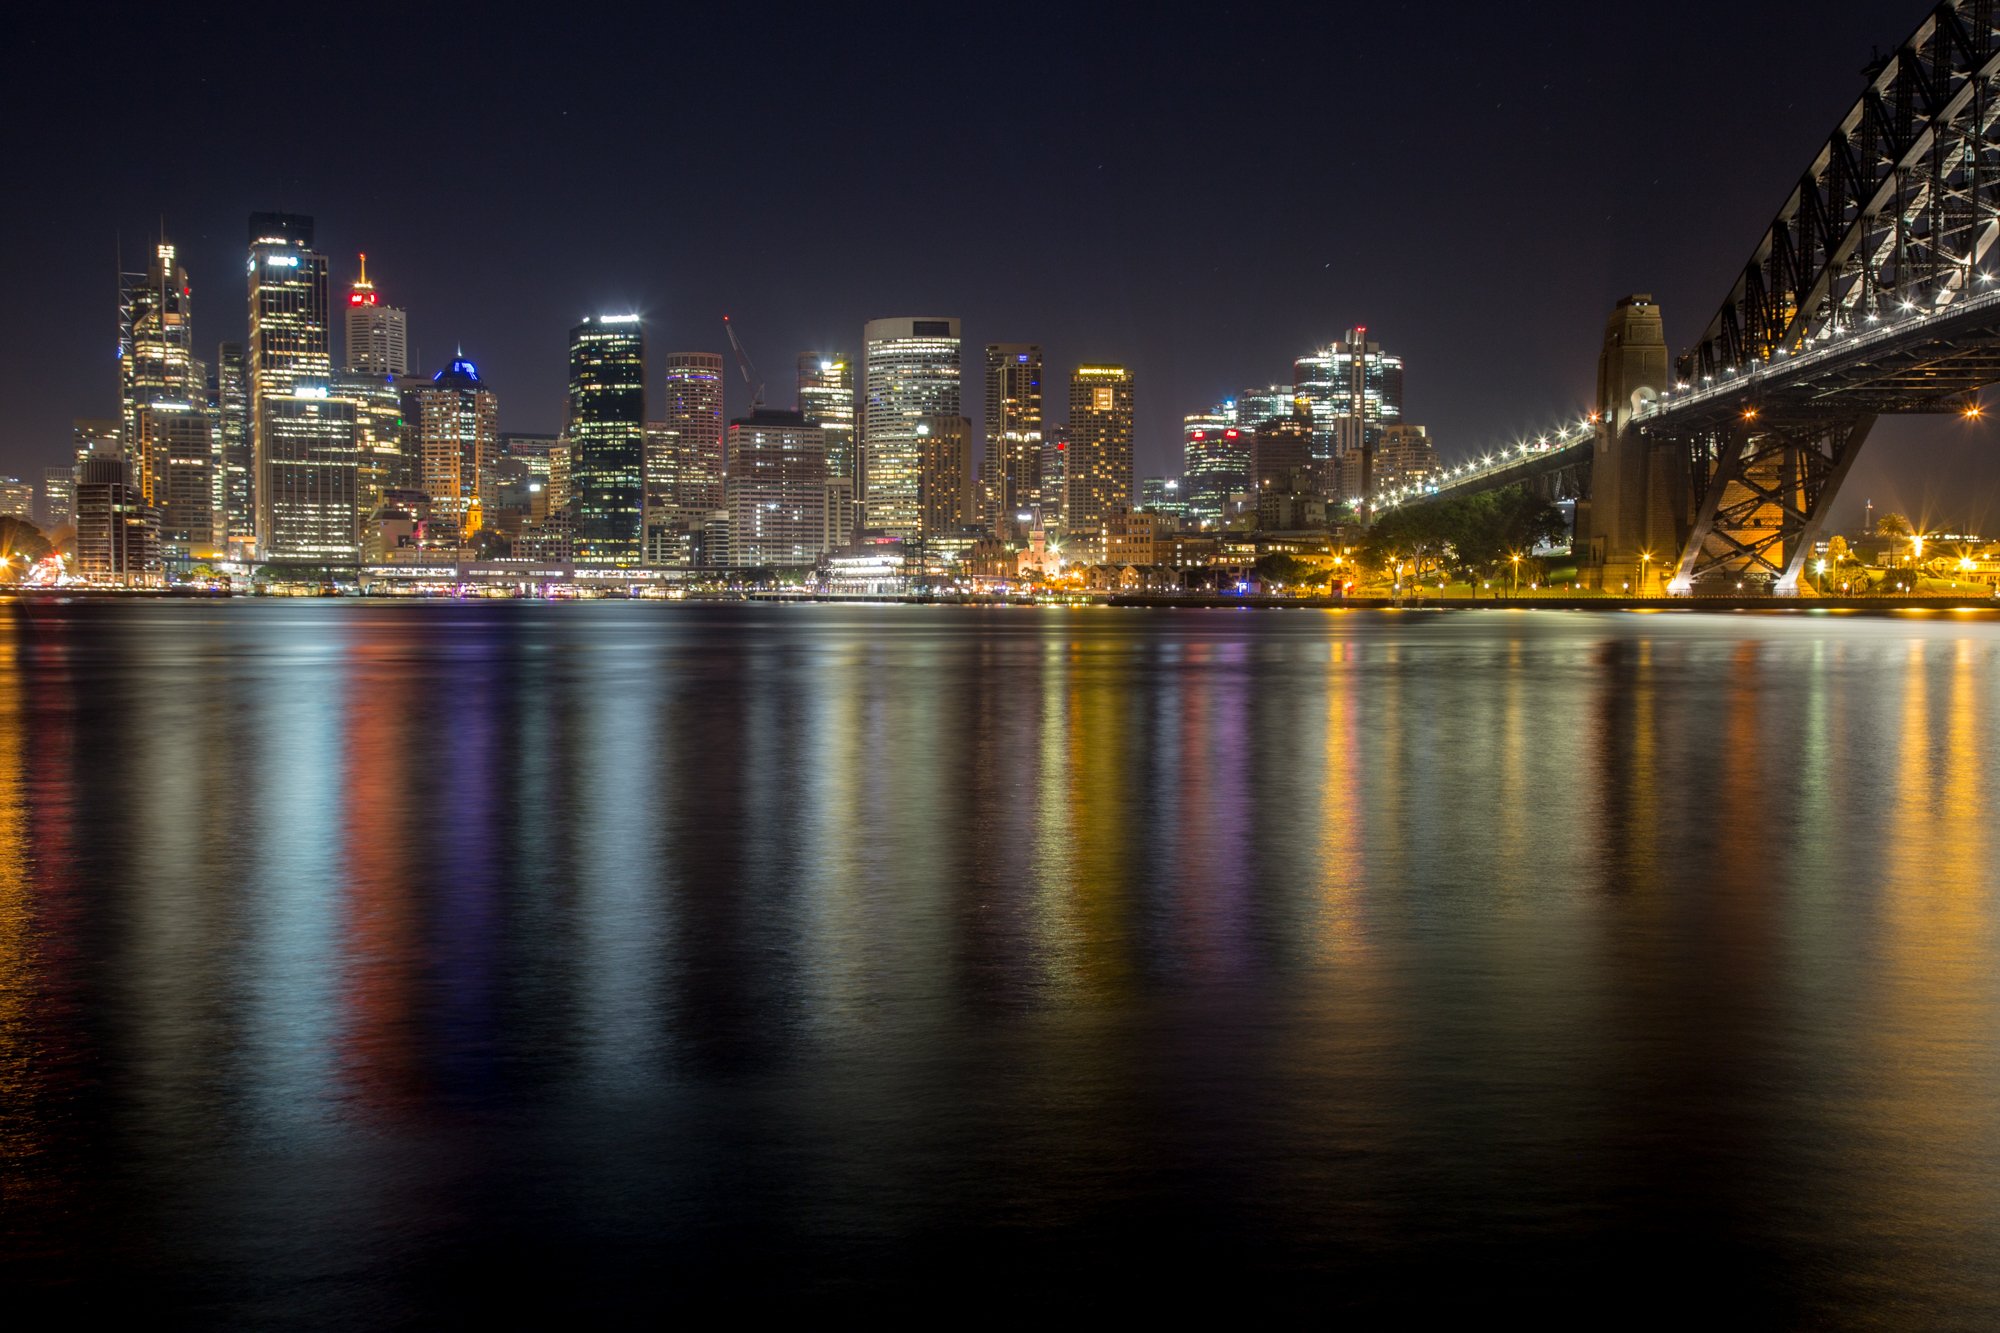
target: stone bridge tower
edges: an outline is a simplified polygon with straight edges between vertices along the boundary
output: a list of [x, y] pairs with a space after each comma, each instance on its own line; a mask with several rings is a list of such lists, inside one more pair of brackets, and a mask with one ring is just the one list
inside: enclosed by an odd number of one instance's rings
[[1655, 593], [1678, 544], [1672, 499], [1677, 482], [1667, 459], [1652, 449], [1632, 420], [1637, 405], [1659, 393], [1668, 384], [1668, 358], [1660, 309], [1649, 294], [1635, 294], [1618, 301], [1607, 322], [1597, 379], [1597, 436], [1587, 500], [1578, 503], [1576, 541], [1583, 581], [1616, 591], [1629, 582], [1634, 592]]

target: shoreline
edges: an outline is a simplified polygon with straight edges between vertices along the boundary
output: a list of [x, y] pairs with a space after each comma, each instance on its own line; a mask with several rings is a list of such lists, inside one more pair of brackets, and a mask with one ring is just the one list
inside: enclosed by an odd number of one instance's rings
[[957, 606], [1018, 609], [1107, 607], [1124, 609], [1382, 611], [1402, 613], [1456, 611], [1572, 611], [1710, 614], [1907, 613], [1911, 612], [2000, 613], [2000, 599], [1989, 597], [1796, 597], [1666, 597], [1394, 598], [1390, 597], [1296, 598], [1252, 594], [1236, 595], [1099, 594], [1059, 600], [958, 595], [788, 595], [757, 593], [670, 598], [615, 596], [572, 598], [354, 594], [322, 596], [264, 595], [204, 589], [25, 588], [0, 591], [0, 601], [28, 604], [119, 601], [363, 601], [376, 604], [613, 601], [679, 606], [777, 605], [890, 605]]

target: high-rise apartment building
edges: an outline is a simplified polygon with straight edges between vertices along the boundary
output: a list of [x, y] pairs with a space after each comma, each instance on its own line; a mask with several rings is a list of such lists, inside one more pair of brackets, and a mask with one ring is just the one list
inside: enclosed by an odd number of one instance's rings
[[1043, 425], [1042, 379], [1043, 357], [1039, 344], [999, 343], [985, 346], [985, 473], [994, 495], [996, 536], [1010, 537], [1021, 527], [1021, 514], [1029, 514], [1028, 524], [1035, 523], [1040, 508]]
[[1067, 531], [1087, 537], [1100, 533], [1115, 508], [1131, 506], [1135, 489], [1134, 450], [1134, 393], [1131, 373], [1122, 365], [1080, 365], [1071, 379], [1068, 450], [1069, 458]]
[[1349, 330], [1343, 340], [1295, 361], [1295, 391], [1311, 421], [1315, 458], [1323, 462], [1343, 458], [1351, 453], [1370, 456], [1385, 429], [1401, 421], [1403, 406], [1403, 359], [1384, 353], [1379, 343], [1369, 340], [1365, 326]]
[[345, 318], [346, 348], [346, 370], [358, 374], [401, 377], [410, 374], [406, 311], [383, 303], [367, 275], [366, 256], [359, 254], [359, 276], [349, 289]]
[[924, 417], [958, 417], [961, 413], [960, 321], [954, 318], [903, 317], [873, 320], [865, 325], [861, 447], [863, 523], [889, 536], [915, 539], [922, 535], [919, 486], [921, 458], [917, 421]]
[[1440, 467], [1425, 426], [1403, 423], [1386, 428], [1375, 452], [1374, 471], [1378, 489], [1422, 484], [1435, 476]]
[[662, 428], [660, 451], [670, 470], [670, 486], [652, 487], [664, 507], [670, 505], [683, 516], [701, 515], [721, 507], [726, 460], [724, 438], [724, 361], [720, 353], [676, 352], [665, 356], [665, 403], [658, 423]]
[[729, 562], [741, 566], [762, 565], [785, 566], [811, 565], [825, 551], [827, 480], [823, 428], [807, 423], [803, 413], [756, 408], [749, 417], [732, 420], [728, 427], [726, 499], [731, 547]]
[[574, 523], [574, 548], [577, 561], [590, 564], [635, 565], [642, 559], [644, 540], [644, 456], [646, 415], [644, 331], [639, 315], [588, 317], [571, 331], [568, 409], [565, 436], [568, 449], [568, 488]]
[[406, 419], [417, 486], [428, 498], [434, 523], [453, 525], [462, 540], [480, 527], [479, 503], [492, 465], [499, 456], [498, 396], [484, 383], [474, 362], [460, 356], [428, 381], [406, 391]]
[[352, 404], [355, 410], [356, 497], [360, 514], [370, 513], [389, 491], [412, 486], [412, 464], [406, 455], [409, 411], [404, 399], [411, 383], [388, 374], [359, 371], [338, 371], [332, 376], [330, 397]]
[[1059, 531], [1065, 528], [1068, 494], [1069, 448], [1069, 428], [1066, 422], [1045, 428], [1040, 461], [1037, 511], [1044, 531]]
[[249, 334], [246, 347], [255, 477], [253, 483], [258, 551], [264, 559], [346, 564], [358, 558], [356, 411], [353, 404], [328, 397], [332, 378], [327, 264], [312, 248], [312, 218], [282, 213], [252, 213], [249, 231]]
[[1244, 430], [1250, 440], [1250, 490], [1260, 493], [1273, 487], [1295, 488], [1302, 473], [1313, 486], [1322, 482], [1322, 471], [1312, 456], [1311, 428], [1307, 418], [1286, 416], [1268, 419]]
[[918, 417], [914, 424], [919, 456], [919, 506], [920, 536], [927, 542], [979, 522], [980, 515], [977, 503], [975, 453], [971, 423], [963, 416], [938, 414]]

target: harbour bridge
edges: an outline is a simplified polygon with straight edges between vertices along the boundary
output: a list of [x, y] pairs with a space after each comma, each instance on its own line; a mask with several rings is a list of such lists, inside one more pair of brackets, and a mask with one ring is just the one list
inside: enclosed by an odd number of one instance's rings
[[2000, 32], [1997, 0], [1943, 0], [1897, 50], [1870, 66], [1867, 85], [1797, 182], [1694, 346], [1669, 363], [1659, 309], [1649, 296], [1626, 297], [1611, 314], [1599, 367], [1596, 412], [1588, 419], [1452, 470], [1415, 491], [1376, 496], [1377, 507], [1526, 483], [1552, 498], [1576, 500], [1576, 547], [1590, 578], [1679, 594], [1714, 581], [1768, 580], [1774, 593], [1794, 593], [1834, 496], [1880, 415], [1980, 413], [1979, 390], [2000, 380], [2000, 256], [1990, 253], [2000, 232]]

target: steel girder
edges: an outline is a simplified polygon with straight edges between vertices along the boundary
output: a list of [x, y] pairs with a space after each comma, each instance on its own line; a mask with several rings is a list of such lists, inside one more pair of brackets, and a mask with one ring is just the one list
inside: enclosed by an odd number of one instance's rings
[[1710, 577], [1768, 576], [1780, 592], [1795, 591], [1805, 560], [1820, 532], [1833, 498], [1873, 424], [1874, 415], [1853, 415], [1762, 426], [1753, 419], [1698, 431], [1647, 429], [1649, 441], [1679, 451], [1688, 473], [1693, 512], [1684, 529], [1678, 561], [1669, 587], [1682, 593]]
[[1743, 371], [1778, 354], [1811, 348], [1818, 339], [1858, 330], [1886, 312], [1943, 309], [1983, 278], [1978, 269], [2000, 232], [2000, 147], [1992, 136], [2000, 106], [2000, 41], [1995, 0], [1943, 0], [1904, 44], [1872, 70], [1870, 82], [1789, 196], [1695, 348], [1676, 362], [1679, 381], [1696, 386], [1732, 368]]

